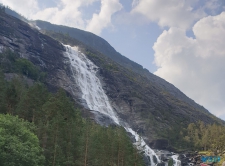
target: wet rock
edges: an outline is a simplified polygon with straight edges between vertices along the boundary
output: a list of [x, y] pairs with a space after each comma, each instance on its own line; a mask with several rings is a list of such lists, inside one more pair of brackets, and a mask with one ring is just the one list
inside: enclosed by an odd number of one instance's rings
[[163, 161], [162, 163], [158, 163], [157, 166], [165, 166], [166, 165]]
[[133, 144], [134, 143], [136, 142], [135, 136], [131, 133], [128, 132], [128, 134]]
[[168, 145], [168, 140], [166, 139], [158, 139], [153, 141], [149, 144], [151, 148], [155, 149], [159, 149], [163, 150], [167, 149]]
[[166, 156], [168, 155], [162, 154], [161, 153], [160, 157], [162, 161], [168, 161], [170, 157]]
[[115, 125], [116, 126], [117, 125], [110, 117], [95, 111], [91, 111], [95, 116], [95, 121], [99, 124], [103, 126], [110, 126]]
[[153, 162], [156, 163], [158, 162], [156, 157], [157, 156], [153, 155]]
[[144, 154], [143, 159], [144, 157], [144, 162], [146, 166], [151, 166], [151, 161], [149, 156], [145, 156]]
[[160, 150], [155, 153], [159, 156], [159, 159], [163, 161], [167, 161], [171, 158], [172, 154], [172, 153], [166, 150]]

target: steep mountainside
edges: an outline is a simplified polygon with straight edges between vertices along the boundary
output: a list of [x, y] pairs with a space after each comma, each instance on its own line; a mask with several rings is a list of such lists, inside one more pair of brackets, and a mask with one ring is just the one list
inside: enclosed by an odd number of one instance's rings
[[88, 46], [101, 53], [108, 57], [115, 62], [128, 69], [147, 78], [152, 84], [156, 84], [162, 89], [166, 91], [172, 95], [176, 98], [180, 99], [199, 110], [207, 111], [209, 111], [197, 104], [192, 100], [171, 84], [167, 82], [161, 78], [154, 75], [140, 65], [132, 61], [119, 53], [106, 41], [100, 37], [92, 33], [88, 32], [78, 29], [64, 26], [60, 25], [55, 25], [44, 21], [38, 20], [31, 23], [38, 26], [39, 27], [43, 30], [51, 31], [51, 33], [55, 32], [56, 33], [61, 33], [66, 34], [80, 42], [86, 44], [84, 45]]
[[123, 66], [149, 79], [149, 81], [155, 84], [158, 84], [159, 87], [163, 89], [169, 92], [169, 93], [177, 98], [181, 99], [190, 105], [200, 110], [209, 111], [204, 108], [205, 107], [200, 106], [193, 101], [193, 100], [189, 98], [173, 85], [165, 81], [161, 78], [154, 75], [140, 65], [130, 60], [118, 52], [106, 41], [100, 37], [92, 33], [84, 31], [79, 29], [68, 27], [65, 26], [52, 24], [48, 22], [39, 20], [34, 21], [30, 21], [14, 11], [8, 8], [5, 9], [5, 10], [7, 14], [11, 15], [23, 21], [28, 22], [39, 27], [43, 30], [52, 31], [57, 33], [61, 33], [66, 34], [70, 36], [77, 41], [76, 44], [80, 43], [84, 43], [85, 45], [90, 47], [107, 56], [114, 61]]
[[[165, 132], [169, 129], [173, 129], [181, 127], [185, 127], [191, 122], [195, 122], [199, 120], [209, 123], [225, 123], [212, 115], [206, 110], [187, 97], [175, 87], [162, 79], [150, 73], [139, 65], [122, 56], [113, 49], [107, 42], [93, 34], [79, 30], [65, 27], [59, 27], [58, 31], [63, 32], [64, 28], [72, 30], [68, 33], [75, 33], [70, 36], [50, 31], [45, 31], [49, 36], [43, 34], [18, 19], [8, 15], [0, 11], [0, 51], [9, 48], [19, 53], [21, 57], [27, 58], [31, 61], [43, 71], [47, 73], [46, 83], [53, 92], [56, 87], [63, 87], [85, 111], [88, 107], [81, 97], [81, 91], [77, 85], [72, 72], [69, 59], [65, 55], [65, 48], [58, 40], [65, 44], [69, 44], [73, 46], [79, 46], [79, 50], [85, 54], [95, 65], [99, 67], [97, 73], [103, 85], [106, 93], [114, 110], [119, 116], [120, 119], [126, 123], [145, 138], [149, 143], [155, 139], [166, 137]], [[104, 124], [111, 123], [103, 117], [98, 116], [98, 122]], [[40, 28], [44, 29], [44, 27], [37, 23]]]
[[[99, 76], [101, 76], [102, 80], [105, 85], [105, 89], [116, 111], [124, 121], [128, 122], [134, 129], [151, 140], [163, 136], [169, 128], [178, 129], [183, 127], [192, 122], [203, 121], [207, 124], [216, 122], [219, 123], [224, 123], [223, 121], [217, 118], [202, 107], [195, 103], [176, 88], [162, 79], [150, 73], [149, 74], [155, 80], [151, 81], [146, 77], [131, 70], [130, 69], [119, 64], [108, 57], [83, 44], [79, 41], [67, 35], [63, 35], [62, 33], [56, 33], [51, 31], [45, 32], [45, 33], [54, 38], [61, 41], [66, 44], [77, 46], [99, 67]], [[180, 98], [176, 96], [183, 96]], [[186, 101], [192, 102], [190, 104]]]

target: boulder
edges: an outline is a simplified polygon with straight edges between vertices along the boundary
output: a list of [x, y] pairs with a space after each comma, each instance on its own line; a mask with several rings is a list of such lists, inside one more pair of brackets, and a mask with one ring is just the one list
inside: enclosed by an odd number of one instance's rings
[[154, 149], [159, 149], [164, 150], [168, 148], [168, 140], [166, 139], [159, 139], [155, 140], [150, 143], [150, 147]]
[[165, 166], [166, 165], [163, 161], [162, 163], [158, 163], [157, 166]]
[[156, 157], [157, 156], [153, 155], [153, 162], [156, 163], [158, 162]]

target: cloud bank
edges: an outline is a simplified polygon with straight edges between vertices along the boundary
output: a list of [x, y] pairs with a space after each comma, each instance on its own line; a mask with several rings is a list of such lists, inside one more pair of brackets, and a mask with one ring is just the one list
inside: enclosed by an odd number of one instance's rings
[[192, 28], [195, 38], [186, 37], [186, 32], [184, 29], [171, 27], [169, 30], [165, 30], [158, 38], [153, 47], [155, 54], [155, 64], [160, 68], [154, 73], [172, 83], [193, 99], [204, 106], [217, 116], [225, 116], [225, 87], [224, 89], [225, 81], [225, 73], [224, 75], [225, 67], [224, 63], [225, 61], [225, 49], [224, 45], [225, 41], [225, 12], [223, 12], [216, 16], [209, 16], [202, 18]]

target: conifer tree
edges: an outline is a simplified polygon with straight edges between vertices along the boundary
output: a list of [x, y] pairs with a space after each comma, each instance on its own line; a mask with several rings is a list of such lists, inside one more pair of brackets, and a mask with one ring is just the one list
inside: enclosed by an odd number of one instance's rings
[[44, 156], [42, 155], [42, 151], [39, 145], [39, 142], [37, 137], [33, 132], [33, 128], [34, 128], [33, 124], [27, 122], [23, 120], [13, 116], [0, 114], [0, 160], [1, 166], [11, 166], [15, 165], [20, 166], [43, 166], [44, 160]]

